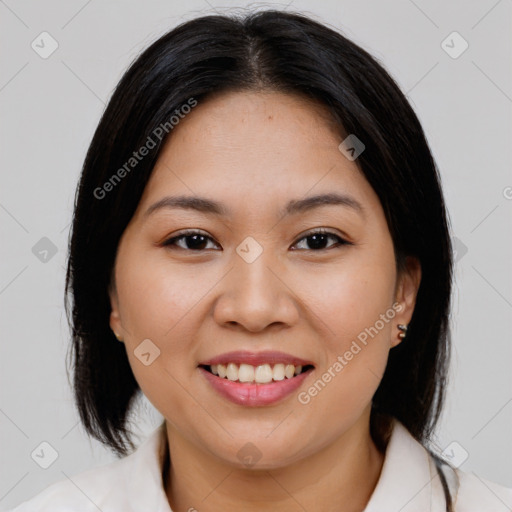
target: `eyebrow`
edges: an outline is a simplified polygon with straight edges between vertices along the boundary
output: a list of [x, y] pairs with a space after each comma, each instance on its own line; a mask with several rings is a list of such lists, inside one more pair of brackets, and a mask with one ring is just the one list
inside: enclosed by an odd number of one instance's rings
[[[177, 209], [192, 210], [221, 217], [228, 217], [230, 214], [230, 210], [220, 203], [216, 201], [203, 197], [195, 196], [166, 196], [150, 206], [144, 214], [144, 218], [159, 210], [164, 209]], [[323, 206], [342, 206], [347, 207], [363, 215], [365, 210], [357, 200], [350, 196], [344, 194], [334, 193], [326, 193], [295, 200], [290, 200], [280, 212], [280, 217], [302, 213]]]

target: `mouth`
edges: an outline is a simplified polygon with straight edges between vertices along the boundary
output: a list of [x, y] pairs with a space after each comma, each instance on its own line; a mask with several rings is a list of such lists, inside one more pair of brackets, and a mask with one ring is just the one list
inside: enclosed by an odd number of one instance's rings
[[261, 406], [273, 404], [287, 397], [300, 386], [303, 382], [314, 370], [314, 366], [311, 362], [279, 352], [269, 352], [251, 353], [243, 351], [225, 354], [199, 364], [198, 368], [212, 388], [222, 397], [238, 405], [253, 406]]
[[199, 365], [199, 367], [220, 378], [234, 382], [252, 384], [267, 384], [271, 382], [277, 382], [296, 377], [313, 369], [313, 365], [298, 365], [279, 363], [271, 365], [267, 363], [256, 366], [249, 364], [238, 364], [231, 362], [226, 364]]

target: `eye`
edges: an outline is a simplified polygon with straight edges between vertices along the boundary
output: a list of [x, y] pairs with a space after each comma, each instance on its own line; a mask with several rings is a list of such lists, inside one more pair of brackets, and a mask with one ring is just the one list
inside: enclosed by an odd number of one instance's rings
[[[207, 245], [209, 241], [213, 241], [213, 239], [199, 231], [190, 230], [181, 233], [165, 241], [162, 245], [168, 247], [175, 246], [185, 250], [200, 251], [207, 249]], [[311, 250], [315, 251], [328, 249], [336, 245], [350, 245], [350, 243], [338, 235], [323, 229], [319, 229], [301, 238], [299, 242], [303, 240], [308, 241], [310, 248], [305, 248], [305, 250]], [[337, 242], [325, 248], [325, 243], [330, 239]]]
[[[205, 245], [209, 241], [213, 241], [212, 238], [200, 232], [191, 230], [182, 233], [165, 241], [162, 245], [166, 247], [173, 246], [178, 246], [178, 247], [186, 250], [201, 251], [205, 249]], [[178, 241], [183, 241], [182, 245], [177, 244]]]
[[[306, 235], [306, 236], [299, 240], [299, 242], [303, 240], [309, 240], [310, 249], [306, 248], [305, 250], [315, 250], [313, 251], [324, 250], [330, 248], [336, 245], [349, 245], [350, 243], [336, 234], [323, 229], [319, 229], [317, 230]], [[338, 244], [334, 244], [328, 247], [324, 247], [326, 242], [329, 238], [337, 240]]]

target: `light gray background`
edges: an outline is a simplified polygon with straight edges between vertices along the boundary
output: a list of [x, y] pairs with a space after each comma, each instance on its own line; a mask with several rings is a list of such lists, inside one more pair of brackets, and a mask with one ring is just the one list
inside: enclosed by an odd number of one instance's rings
[[[115, 459], [98, 443], [87, 438], [77, 420], [65, 368], [69, 334], [63, 308], [65, 256], [74, 191], [83, 158], [107, 99], [129, 63], [146, 45], [182, 21], [229, 7], [251, 5], [244, 2], [222, 2], [214, 0], [158, 1], [73, 0], [65, 2], [0, 0], [0, 34], [2, 54], [0, 86], [1, 131], [0, 246], [1, 381], [0, 414], [1, 439], [0, 508], [6, 510], [42, 490], [53, 482]], [[407, 94], [424, 127], [441, 172], [458, 250], [453, 314], [454, 356], [448, 402], [438, 433], [437, 445], [443, 449], [455, 440], [455, 458], [470, 454], [461, 469], [512, 487], [512, 376], [511, 367], [512, 299], [512, 234], [511, 113], [512, 108], [511, 37], [512, 2], [508, 0], [455, 1], [395, 0], [291, 1], [271, 5], [311, 14], [337, 28], [380, 59]], [[162, 419], [146, 401], [136, 415], [141, 441]], [[29, 455], [44, 440], [58, 451], [58, 459], [45, 471]], [[446, 53], [440, 43], [455, 30], [470, 44], [467, 50], [455, 60]], [[49, 32], [60, 47], [44, 60], [30, 46], [43, 30]], [[31, 251], [40, 238], [48, 237], [58, 251], [44, 263]]]

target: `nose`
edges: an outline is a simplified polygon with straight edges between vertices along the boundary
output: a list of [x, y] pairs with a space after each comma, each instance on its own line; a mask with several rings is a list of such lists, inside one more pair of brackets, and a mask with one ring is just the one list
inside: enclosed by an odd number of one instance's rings
[[298, 322], [299, 318], [298, 300], [294, 292], [286, 282], [286, 272], [266, 250], [254, 261], [250, 263], [245, 261], [235, 253], [234, 258], [234, 265], [223, 281], [223, 286], [214, 308], [214, 319], [220, 326], [237, 326], [251, 332], [259, 332], [268, 328], [289, 327]]

